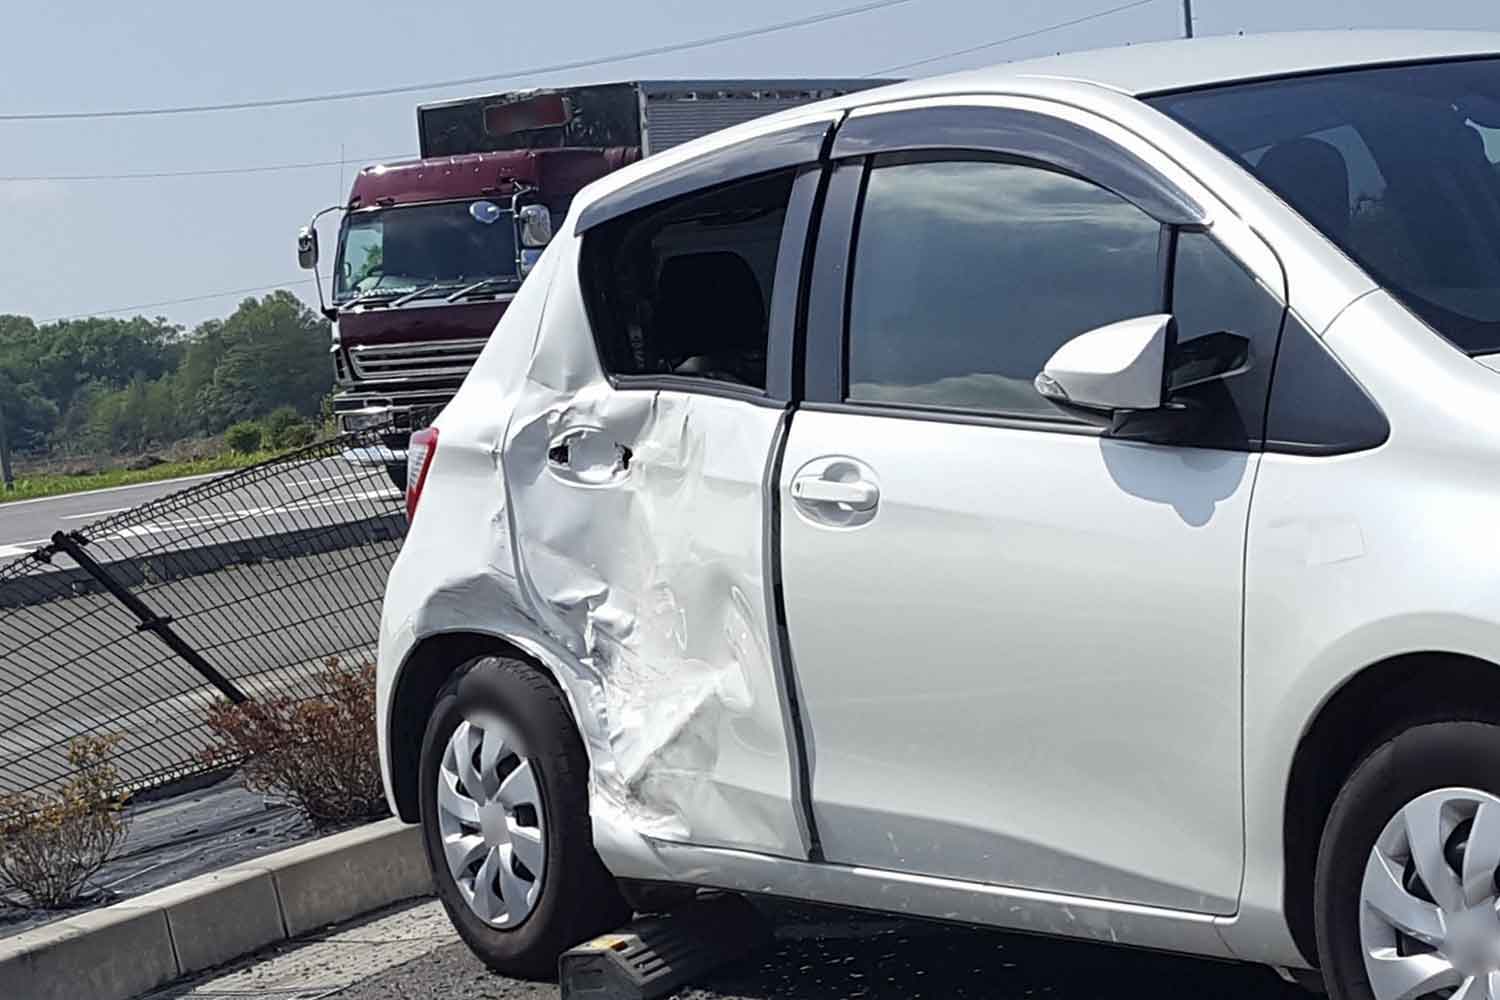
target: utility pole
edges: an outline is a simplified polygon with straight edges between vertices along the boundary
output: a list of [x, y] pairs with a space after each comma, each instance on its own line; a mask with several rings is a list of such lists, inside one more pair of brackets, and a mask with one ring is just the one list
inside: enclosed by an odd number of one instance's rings
[[1183, 0], [1183, 29], [1185, 38], [1194, 38], [1192, 7], [1192, 0]]
[[11, 454], [8, 434], [7, 421], [3, 406], [0, 406], [0, 483], [3, 483], [3, 491], [11, 491], [14, 487], [14, 481], [11, 462]]

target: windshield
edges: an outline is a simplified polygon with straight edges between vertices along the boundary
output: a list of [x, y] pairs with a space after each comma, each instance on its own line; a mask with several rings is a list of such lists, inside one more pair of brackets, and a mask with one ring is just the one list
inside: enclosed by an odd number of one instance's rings
[[1500, 94], [1500, 59], [1481, 59], [1333, 73], [1157, 97], [1150, 102], [1235, 157], [1436, 330], [1471, 355], [1500, 351]]
[[496, 285], [516, 280], [515, 240], [510, 211], [489, 200], [477, 200], [378, 209], [350, 214], [341, 232], [336, 267], [334, 300], [340, 301], [375, 292], [397, 295], [428, 288], [432, 294], [487, 278], [505, 279]]

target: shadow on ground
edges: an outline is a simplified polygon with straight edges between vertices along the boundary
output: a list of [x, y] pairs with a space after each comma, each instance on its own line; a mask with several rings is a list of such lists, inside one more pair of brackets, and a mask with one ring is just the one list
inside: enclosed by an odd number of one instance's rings
[[[1309, 995], [1284, 983], [1268, 969], [1195, 960], [1122, 949], [902, 921], [845, 918], [813, 924], [782, 924], [773, 947], [674, 995], [677, 1000], [1017, 1000], [1046, 997], [1061, 1000], [1113, 1000], [1175, 996], [1229, 1000], [1304, 1000]], [[450, 1000], [513, 1000], [558, 997], [556, 985], [514, 982], [492, 975], [460, 945], [450, 945], [337, 993], [338, 1000]]]

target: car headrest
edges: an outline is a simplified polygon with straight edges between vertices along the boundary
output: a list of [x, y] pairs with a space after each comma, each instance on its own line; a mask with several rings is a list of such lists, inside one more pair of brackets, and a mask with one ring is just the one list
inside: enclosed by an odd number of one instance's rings
[[688, 356], [764, 347], [766, 335], [766, 310], [759, 281], [745, 258], [728, 250], [677, 255], [668, 259], [662, 267], [657, 284], [655, 331], [658, 349], [663, 356], [677, 360]]
[[1349, 174], [1344, 157], [1336, 147], [1324, 141], [1304, 137], [1276, 144], [1265, 153], [1255, 168], [1256, 175], [1301, 214], [1335, 240], [1343, 240], [1350, 225]]

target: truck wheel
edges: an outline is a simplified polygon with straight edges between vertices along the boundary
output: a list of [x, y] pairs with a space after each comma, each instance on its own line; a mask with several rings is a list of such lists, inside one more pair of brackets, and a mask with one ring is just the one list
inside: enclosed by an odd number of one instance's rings
[[407, 486], [407, 466], [404, 464], [388, 464], [385, 467], [389, 479], [398, 491], [405, 493]]
[[1352, 773], [1332, 809], [1322, 837], [1315, 879], [1315, 916], [1320, 965], [1335, 1000], [1376, 1000], [1500, 996], [1500, 774], [1500, 726], [1478, 722], [1441, 722], [1410, 727], [1371, 753]]
[[424, 845], [438, 895], [463, 941], [492, 971], [535, 979], [554, 975], [560, 952], [627, 919], [628, 913], [613, 880], [594, 851], [588, 807], [588, 759], [562, 695], [547, 678], [525, 663], [501, 657], [482, 657], [463, 666], [438, 695], [426, 728], [420, 766], [420, 808]]

